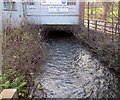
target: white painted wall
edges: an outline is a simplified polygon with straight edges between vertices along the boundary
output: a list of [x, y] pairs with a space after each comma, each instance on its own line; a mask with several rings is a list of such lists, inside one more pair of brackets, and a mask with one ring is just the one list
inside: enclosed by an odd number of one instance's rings
[[49, 25], [74, 25], [79, 24], [79, 20], [78, 22], [79, 18], [80, 17], [74, 16], [28, 16], [28, 19], [30, 23], [35, 24]]
[[79, 24], [80, 20], [79, 19], [79, 5], [80, 7], [79, 2], [79, 0], [76, 0], [76, 5], [41, 5], [40, 2], [36, 2], [36, 5], [29, 5], [27, 6], [28, 10], [27, 8], [28, 14], [28, 20], [30, 23], [39, 24], [43, 24], [44, 26], [44, 24], [48, 25], [46, 24], [51, 25], [70, 25]]
[[[23, 19], [23, 11], [22, 2], [16, 2], [16, 7], [15, 5], [16, 9], [15, 11], [7, 11], [3, 10], [2, 14], [2, 18], [3, 28], [6, 28], [7, 26], [11, 26], [15, 27], [20, 26], [21, 23]], [[3, 6], [3, 8], [4, 8], [4, 7]]]
[[[79, 0], [76, 0], [76, 5], [41, 5], [41, 4], [40, 0], [37, 0], [35, 3], [35, 5], [27, 5], [27, 18], [28, 22], [34, 24], [51, 25], [76, 25], [74, 24], [78, 25], [80, 21], [79, 14], [80, 14], [79, 11], [80, 6], [79, 4]], [[14, 27], [18, 26], [22, 23], [23, 19], [23, 8], [21, 0], [18, 1], [16, 0], [13, 1], [17, 1], [16, 4], [16, 11], [3, 11], [2, 15], [3, 21], [3, 27], [9, 26], [9, 25]], [[11, 19], [10, 17], [11, 14]]]

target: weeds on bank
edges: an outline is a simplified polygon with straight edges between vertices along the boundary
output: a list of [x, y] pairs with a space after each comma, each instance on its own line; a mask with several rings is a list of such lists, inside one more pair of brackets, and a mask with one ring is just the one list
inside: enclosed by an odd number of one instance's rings
[[[34, 25], [30, 26], [31, 25], [26, 25], [18, 28], [14, 28], [8, 27], [5, 31], [4, 29], [3, 44], [3, 65], [2, 70], [3, 74], [2, 81], [2, 89], [15, 88], [17, 89], [20, 96], [23, 97], [27, 96], [30, 93], [31, 89], [32, 88], [29, 88], [34, 86], [34, 82], [32, 81], [35, 74], [38, 68], [40, 72], [40, 66], [43, 60], [44, 56], [44, 49], [42, 37], [38, 36], [38, 32], [36, 27]], [[35, 73], [33, 74], [31, 76], [31, 73]], [[39, 64], [39, 68], [38, 66]]]
[[[119, 65], [120, 67], [118, 55], [119, 54], [118, 51], [118, 37], [116, 35], [112, 35], [103, 33], [97, 31], [91, 30], [89, 28], [89, 32], [88, 34], [88, 29], [83, 27], [81, 30], [82, 31], [78, 34], [76, 34], [76, 36], [78, 39], [79, 40], [85, 45], [88, 45], [89, 49], [90, 47], [91, 52], [93, 52], [99, 60], [109, 68], [113, 70], [119, 71]], [[119, 74], [120, 76], [120, 73]]]
[[[17, 89], [18, 95], [20, 96], [24, 96], [27, 92], [28, 94], [28, 90], [23, 88], [27, 85], [27, 79], [26, 81], [25, 76], [21, 76], [23, 75], [19, 76], [15, 75], [16, 72], [10, 69], [6, 72], [5, 72], [2, 78], [2, 85], [1, 83], [2, 90], [7, 89]], [[14, 73], [14, 76], [11, 76], [12, 73]]]

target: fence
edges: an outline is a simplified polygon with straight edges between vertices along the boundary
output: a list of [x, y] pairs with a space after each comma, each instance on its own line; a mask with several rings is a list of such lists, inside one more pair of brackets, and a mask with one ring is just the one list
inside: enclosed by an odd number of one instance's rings
[[[113, 22], [115, 23], [111, 22], [100, 21], [94, 20], [86, 20], [85, 18], [84, 22], [84, 26], [89, 28], [92, 29], [99, 31], [101, 31], [105, 33], [117, 34], [118, 32], [118, 23]], [[89, 26], [88, 24], [89, 22]]]

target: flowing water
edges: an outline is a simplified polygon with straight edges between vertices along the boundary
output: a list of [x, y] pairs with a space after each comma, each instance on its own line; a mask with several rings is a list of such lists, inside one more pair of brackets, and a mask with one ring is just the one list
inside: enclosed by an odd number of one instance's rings
[[49, 38], [48, 41], [47, 52], [47, 56], [45, 64], [43, 66], [43, 71], [42, 75], [38, 76], [36, 80], [41, 81], [44, 91], [47, 95], [47, 98], [116, 98], [120, 97], [120, 90], [118, 79], [112, 74], [109, 71], [106, 67], [101, 65], [96, 58], [92, 57], [91, 54], [72, 37], [67, 37], [63, 38]]

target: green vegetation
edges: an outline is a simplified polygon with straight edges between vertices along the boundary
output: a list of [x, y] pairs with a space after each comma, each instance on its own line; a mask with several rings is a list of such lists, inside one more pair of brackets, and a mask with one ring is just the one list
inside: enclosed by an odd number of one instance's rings
[[104, 8], [99, 8], [93, 9], [85, 9], [85, 18], [83, 19], [88, 19], [88, 10], [89, 10], [90, 19], [89, 17], [89, 19], [92, 20], [103, 21], [108, 22], [112, 22], [112, 18], [114, 21], [114, 22], [118, 22], [117, 18], [118, 14], [118, 8], [116, 7], [114, 7], [113, 11], [114, 12], [110, 11], [106, 18], [105, 20], [104, 17]]
[[[27, 85], [27, 79], [26, 81], [25, 76], [20, 75], [22, 76], [17, 76], [15, 75], [16, 71], [15, 73], [14, 71], [9, 69], [7, 72], [5, 72], [2, 78], [2, 85], [1, 83], [2, 90], [5, 89], [17, 89], [17, 90], [19, 94], [22, 93], [20, 94], [27, 93], [28, 93], [28, 90], [24, 89], [23, 87]], [[11, 76], [11, 73], [14, 73], [14, 76]]]
[[0, 87], [0, 91], [4, 90], [5, 89], [17, 89], [17, 90], [19, 97], [24, 97], [28, 94], [28, 90], [26, 88], [28, 82], [27, 81], [25, 78], [25, 76], [21, 75], [19, 76], [16, 71], [12, 69], [8, 69], [2, 76], [1, 78]]

